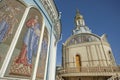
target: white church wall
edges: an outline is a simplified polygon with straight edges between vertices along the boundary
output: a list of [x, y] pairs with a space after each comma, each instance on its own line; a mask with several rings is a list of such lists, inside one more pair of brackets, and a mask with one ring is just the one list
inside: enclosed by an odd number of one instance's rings
[[81, 59], [81, 66], [84, 67], [88, 67], [88, 66], [90, 67], [95, 66], [93, 67], [100, 66], [106, 66], [112, 62], [109, 61], [111, 60], [107, 58], [109, 57], [108, 54], [105, 53], [108, 53], [109, 49], [110, 50], [112, 49], [110, 48], [108, 43], [106, 43], [104, 44], [108, 46], [101, 45], [101, 42], [92, 42], [90, 43], [85, 43], [79, 44], [68, 46], [69, 49], [66, 50], [68, 50], [66, 54], [69, 56], [66, 56], [67, 61], [69, 61], [68, 64], [69, 62], [68, 66], [71, 67], [76, 67], [76, 62], [75, 64], [76, 60], [76, 55], [80, 55]]
[[98, 66], [99, 62], [97, 53], [96, 48], [95, 46], [97, 46], [93, 44], [92, 46], [91, 44], [90, 50], [91, 48], [91, 53], [90, 53], [92, 57], [92, 62], [93, 62], [92, 66]]

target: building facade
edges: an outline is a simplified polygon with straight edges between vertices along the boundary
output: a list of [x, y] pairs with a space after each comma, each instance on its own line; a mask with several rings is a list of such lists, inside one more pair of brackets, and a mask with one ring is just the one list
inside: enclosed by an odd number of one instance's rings
[[63, 43], [62, 50], [62, 67], [57, 68], [57, 77], [55, 77], [59, 80], [118, 80], [118, 75], [120, 75], [120, 67], [117, 66], [115, 62], [114, 56], [113, 55], [112, 50], [109, 43], [108, 43], [106, 35], [104, 33], [101, 37], [91, 32], [91, 31], [85, 24], [85, 22], [83, 16], [79, 13], [78, 9], [76, 12], [75, 21], [75, 29], [73, 30], [73, 34]]
[[61, 34], [60, 14], [59, 14], [54, 2], [54, 0], [0, 0], [0, 80], [55, 80], [56, 62], [56, 56], [57, 44], [60, 38]]

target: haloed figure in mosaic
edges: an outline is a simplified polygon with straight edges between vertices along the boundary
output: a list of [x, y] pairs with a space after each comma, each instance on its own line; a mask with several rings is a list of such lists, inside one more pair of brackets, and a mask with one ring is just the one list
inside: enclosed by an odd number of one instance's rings
[[8, 31], [9, 25], [7, 21], [8, 21], [8, 18], [5, 14], [2, 19], [0, 21], [0, 42], [2, 42], [4, 38], [7, 31]]
[[[42, 67], [45, 68], [45, 63], [47, 55], [47, 49], [48, 45], [47, 38], [45, 37], [43, 38], [42, 47], [40, 59], [41, 61], [40, 60], [41, 64], [41, 68]], [[43, 68], [42, 70], [40, 71], [44, 70]], [[43, 67], [43, 66], [44, 66], [44, 67]]]
[[[13, 32], [13, 30], [16, 22], [17, 24], [18, 22], [18, 21], [16, 17], [17, 13], [16, 15], [17, 11], [19, 12], [20, 10], [17, 8], [13, 8], [10, 6], [6, 6], [2, 8], [2, 10], [0, 10], [0, 42], [2, 42], [6, 40]], [[6, 11], [2, 11], [3, 9]]]
[[44, 32], [44, 36], [42, 42], [42, 47], [40, 57], [39, 65], [37, 73], [37, 78], [43, 79], [44, 77], [45, 71], [46, 61], [47, 57], [48, 43], [48, 36], [47, 32]]
[[40, 24], [38, 22], [38, 16], [35, 16], [35, 18], [29, 19], [26, 23], [26, 25], [28, 29], [24, 37], [23, 44], [22, 48], [17, 60], [16, 59], [16, 63], [20, 63], [24, 65], [25, 66], [30, 66], [28, 67], [32, 68], [32, 59], [33, 53], [35, 55], [37, 51], [39, 38], [40, 36]]

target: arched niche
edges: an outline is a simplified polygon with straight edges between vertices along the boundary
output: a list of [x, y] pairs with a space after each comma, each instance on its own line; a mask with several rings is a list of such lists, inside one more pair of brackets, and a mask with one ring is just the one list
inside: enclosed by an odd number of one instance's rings
[[17, 0], [4, 0], [0, 1], [0, 70], [2, 66], [5, 58], [9, 49], [14, 36], [15, 36], [15, 34], [17, 30], [23, 15], [26, 7], [25, 5]]
[[17, 41], [16, 45], [12, 54], [12, 56], [6, 71], [5, 76], [10, 77], [25, 78], [29, 79], [33, 76], [32, 75], [34, 68], [36, 57], [38, 49], [38, 46], [41, 34], [41, 31], [43, 23], [43, 17], [39, 10], [37, 8], [31, 7], [28, 14], [23, 26], [22, 25], [22, 29]]

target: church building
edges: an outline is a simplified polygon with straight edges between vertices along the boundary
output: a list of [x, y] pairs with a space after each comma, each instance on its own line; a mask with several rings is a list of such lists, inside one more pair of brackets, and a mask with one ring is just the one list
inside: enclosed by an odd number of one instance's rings
[[63, 43], [62, 48], [62, 67], [58, 67], [57, 70], [57, 74], [56, 79], [59, 80], [120, 80], [120, 67], [117, 66], [113, 55], [112, 50], [109, 43], [108, 43], [106, 35], [104, 34], [101, 36], [99, 36], [91, 32], [91, 30], [86, 25], [83, 17], [80, 13], [78, 9], [76, 12], [76, 14], [74, 19], [75, 23], [75, 28], [73, 31], [72, 35]]
[[56, 64], [56, 58], [57, 44], [59, 40], [61, 37], [61, 30], [60, 15], [56, 7], [54, 0], [0, 0], [0, 80], [55, 80]]

